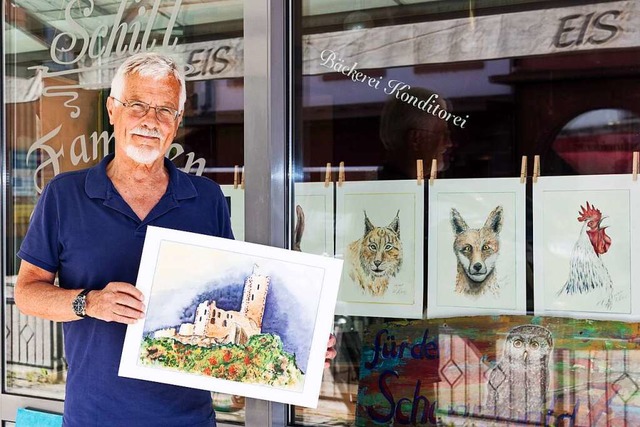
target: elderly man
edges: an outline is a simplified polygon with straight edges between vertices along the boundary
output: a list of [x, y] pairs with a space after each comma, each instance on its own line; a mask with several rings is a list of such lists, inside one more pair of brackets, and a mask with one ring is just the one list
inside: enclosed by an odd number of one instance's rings
[[[136, 280], [146, 229], [151, 225], [229, 238], [233, 238], [227, 205], [218, 185], [209, 179], [185, 174], [163, 156], [176, 135], [182, 116], [186, 93], [184, 78], [181, 71], [171, 59], [157, 54], [143, 53], [130, 58], [117, 70], [106, 105], [115, 138], [115, 152], [90, 169], [58, 175], [47, 185], [37, 205], [27, 234], [18, 254], [22, 261], [15, 289], [15, 301], [22, 312], [64, 323], [65, 350], [69, 368], [67, 376], [64, 425], [69, 427], [106, 426], [214, 426], [215, 421], [210, 392], [119, 377], [117, 373], [127, 324], [131, 324], [144, 317], [143, 294], [132, 284]], [[59, 278], [59, 287], [53, 286], [56, 273]], [[329, 348], [328, 357], [332, 358], [336, 352]]]

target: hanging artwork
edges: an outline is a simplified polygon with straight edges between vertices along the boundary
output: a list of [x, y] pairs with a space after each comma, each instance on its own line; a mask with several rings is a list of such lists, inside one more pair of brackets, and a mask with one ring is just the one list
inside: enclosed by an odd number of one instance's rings
[[639, 209], [636, 184], [630, 175], [596, 175], [590, 176], [541, 177], [533, 187], [534, 225], [534, 295], [536, 313], [551, 313], [592, 318], [636, 320], [640, 317], [640, 306], [631, 303], [640, 299], [640, 291], [635, 284], [638, 273], [637, 253], [639, 249], [637, 235]]
[[234, 185], [220, 185], [222, 191], [227, 202], [230, 213], [232, 230], [235, 240], [244, 241], [245, 229], [244, 201], [245, 191], [240, 186]]
[[295, 218], [293, 242], [292, 249], [307, 253], [329, 256], [333, 257], [334, 251], [334, 184], [316, 183], [296, 183], [294, 191], [295, 197]]
[[484, 314], [526, 314], [525, 239], [525, 185], [517, 178], [499, 178], [495, 179], [438, 179], [429, 186], [429, 231], [428, 298], [427, 317]]
[[336, 310], [338, 314], [384, 317], [421, 318], [423, 313], [423, 267], [424, 223], [424, 187], [415, 180], [399, 181], [345, 182], [336, 189], [336, 257], [344, 259], [345, 263]]
[[178, 385], [310, 407], [317, 406], [327, 342], [333, 323], [333, 314], [342, 266], [341, 260], [237, 241], [155, 227], [148, 227], [136, 286], [143, 292], [147, 309], [144, 320], [128, 327], [119, 372], [122, 376]]

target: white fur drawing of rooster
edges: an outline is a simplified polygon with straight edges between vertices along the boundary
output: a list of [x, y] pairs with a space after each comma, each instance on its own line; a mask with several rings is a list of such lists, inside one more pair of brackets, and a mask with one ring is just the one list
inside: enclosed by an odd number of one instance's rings
[[613, 283], [607, 268], [600, 257], [607, 252], [612, 243], [611, 239], [605, 232], [606, 228], [601, 225], [603, 219], [601, 211], [587, 201], [586, 207], [580, 206], [578, 221], [583, 222], [579, 237], [572, 250], [570, 258], [570, 270], [568, 279], [557, 295], [565, 293], [570, 295], [579, 293], [583, 294], [598, 290], [603, 293], [603, 297], [599, 304], [610, 310], [613, 302]]

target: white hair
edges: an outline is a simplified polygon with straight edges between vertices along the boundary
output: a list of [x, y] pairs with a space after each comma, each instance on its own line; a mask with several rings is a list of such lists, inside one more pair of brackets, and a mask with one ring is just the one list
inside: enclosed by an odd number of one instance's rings
[[138, 74], [145, 77], [151, 77], [157, 79], [163, 78], [171, 75], [177, 79], [180, 85], [179, 106], [179, 112], [183, 111], [186, 98], [186, 87], [184, 74], [181, 69], [173, 59], [167, 56], [156, 53], [144, 52], [133, 55], [123, 62], [117, 70], [112, 81], [110, 95], [122, 100], [126, 76], [127, 77], [132, 74]]

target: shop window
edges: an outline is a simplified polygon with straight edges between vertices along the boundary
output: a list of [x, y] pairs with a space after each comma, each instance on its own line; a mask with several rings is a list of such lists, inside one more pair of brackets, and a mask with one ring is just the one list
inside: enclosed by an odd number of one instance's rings
[[[331, 5], [321, 0], [304, 2], [297, 25], [301, 49], [297, 58], [297, 126], [294, 147], [294, 211], [302, 210], [305, 215], [293, 214], [291, 247], [301, 251], [345, 258], [342, 286], [350, 279], [349, 246], [372, 227], [392, 227], [395, 213], [408, 207], [395, 201], [399, 183], [392, 192], [380, 181], [421, 180], [426, 197], [429, 191], [428, 179], [485, 178], [519, 177], [522, 157], [529, 156], [528, 180], [535, 155], [541, 156], [541, 175], [570, 175], [631, 173], [632, 152], [639, 150], [640, 139], [638, 100], [640, 89], [636, 76], [640, 61], [640, 41], [624, 15], [628, 3], [582, 1], [550, 7], [548, 2], [506, 1], [477, 1], [472, 5], [454, 1], [412, 1], [373, 5], [368, 2], [346, 2]], [[291, 423], [297, 425], [357, 425], [358, 387], [365, 330], [395, 319], [407, 320], [400, 315], [392, 318], [371, 309], [367, 316], [343, 310], [334, 319], [338, 356], [324, 377], [318, 409], [295, 408]], [[424, 243], [424, 260], [417, 260], [424, 277], [414, 284], [427, 292], [428, 278], [428, 202], [424, 202], [424, 234], [412, 222], [400, 220], [400, 239], [410, 236]], [[462, 393], [476, 393], [463, 377], [453, 388], [454, 368], [448, 382], [429, 386], [429, 397], [446, 403]], [[354, 181], [387, 198], [374, 209], [367, 208], [365, 195], [347, 206], [344, 187]], [[528, 219], [526, 237], [526, 310], [533, 313], [533, 233]], [[461, 346], [466, 361], [454, 359], [469, 376], [480, 375], [489, 368], [474, 349]], [[398, 113], [388, 106], [393, 102], [407, 106]], [[419, 175], [418, 160], [422, 160], [423, 175]], [[413, 262], [404, 258], [402, 269]], [[480, 420], [464, 419], [469, 424]]]

